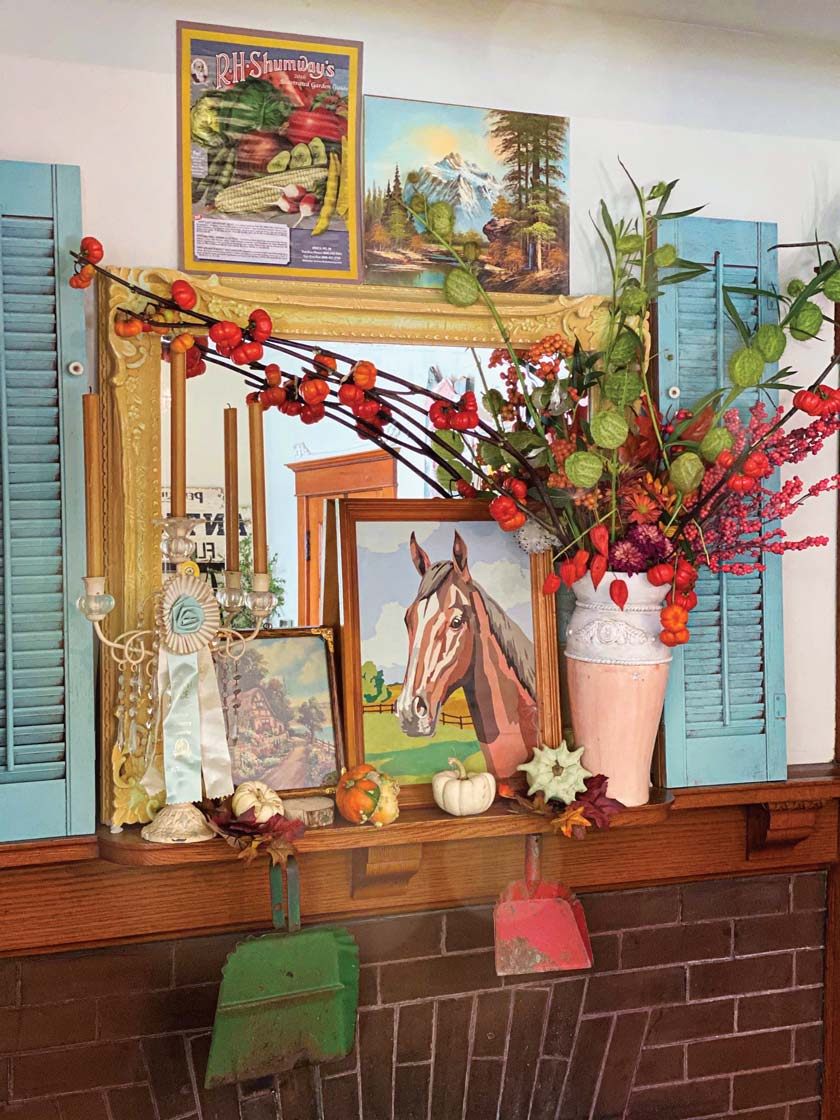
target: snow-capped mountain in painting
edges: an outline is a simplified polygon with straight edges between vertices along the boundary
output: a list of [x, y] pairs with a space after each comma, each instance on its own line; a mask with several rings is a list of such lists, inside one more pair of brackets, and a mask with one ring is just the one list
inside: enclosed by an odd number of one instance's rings
[[419, 178], [415, 183], [409, 182], [405, 185], [404, 196], [407, 203], [415, 192], [423, 193], [429, 202], [445, 200], [453, 206], [455, 214], [455, 231], [462, 233], [470, 229], [479, 230], [493, 217], [492, 206], [503, 193], [503, 187], [493, 175], [455, 152], [451, 152], [436, 163], [424, 166], [417, 171]]

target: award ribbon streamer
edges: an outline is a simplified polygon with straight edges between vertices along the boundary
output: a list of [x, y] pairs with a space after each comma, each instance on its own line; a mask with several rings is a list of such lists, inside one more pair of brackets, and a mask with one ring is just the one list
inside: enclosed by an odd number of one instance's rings
[[[164, 699], [163, 733], [164, 772], [168, 803], [192, 802], [202, 800], [202, 776], [206, 795], [215, 799], [233, 792], [231, 763], [219, 690], [212, 654], [206, 644], [194, 652], [177, 653], [162, 649], [158, 667], [160, 694]], [[173, 634], [198, 634], [205, 622], [204, 608], [194, 596], [182, 593], [170, 607], [169, 624]]]
[[217, 798], [233, 793], [233, 784], [230, 753], [224, 716], [215, 665], [210, 650], [206, 647], [198, 652], [198, 673], [201, 756], [206, 797]]
[[163, 746], [166, 799], [168, 804], [199, 801], [202, 797], [199, 692], [199, 666], [197, 653], [177, 654], [166, 651], [161, 654], [161, 672], [169, 680], [169, 702], [165, 709], [163, 724]]

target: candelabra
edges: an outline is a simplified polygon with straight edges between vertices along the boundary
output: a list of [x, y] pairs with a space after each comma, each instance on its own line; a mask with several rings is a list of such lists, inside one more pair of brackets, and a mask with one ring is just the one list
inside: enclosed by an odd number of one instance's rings
[[[154, 595], [154, 626], [128, 630], [111, 640], [100, 627], [117, 603], [106, 591], [104, 576], [84, 577], [85, 592], [77, 601], [77, 607], [92, 624], [101, 643], [118, 666], [120, 688], [116, 714], [119, 737], [146, 754], [144, 783], [151, 781], [162, 794], [164, 788], [153, 758], [163, 728], [166, 777], [180, 788], [188, 788], [178, 770], [193, 764], [193, 800], [172, 800], [172, 790], [167, 789], [168, 802], [142, 832], [144, 839], [165, 843], [197, 842], [214, 836], [193, 801], [200, 799], [202, 775], [207, 796], [222, 796], [233, 791], [230, 762], [212, 658], [238, 661], [276, 606], [277, 598], [269, 589], [269, 575], [255, 573], [251, 592], [242, 591], [240, 572], [227, 571], [225, 585], [214, 594], [192, 560], [196, 543], [190, 534], [195, 522], [187, 517], [169, 517], [162, 520], [161, 552], [177, 569]], [[253, 614], [255, 622], [248, 632], [222, 625], [245, 607]], [[147, 719], [141, 731], [137, 722], [145, 706]]]

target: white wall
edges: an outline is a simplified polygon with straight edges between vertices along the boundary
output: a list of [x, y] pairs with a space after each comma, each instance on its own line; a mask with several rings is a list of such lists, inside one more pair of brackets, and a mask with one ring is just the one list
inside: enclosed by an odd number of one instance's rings
[[[801, 240], [816, 228], [837, 238], [840, 213], [840, 124], [836, 96], [840, 65], [834, 47], [674, 23], [602, 15], [524, 0], [429, 0], [411, 7], [384, 0], [309, 0], [292, 8], [263, 0], [180, 0], [177, 8], [166, 0], [0, 0], [5, 97], [0, 104], [0, 157], [74, 163], [82, 166], [86, 229], [103, 239], [111, 263], [174, 266], [177, 262], [174, 23], [179, 18], [301, 33], [325, 33], [365, 41], [365, 92], [571, 115], [572, 289], [581, 294], [602, 284], [586, 214], [603, 194], [626, 197], [615, 158], [619, 153], [641, 180], [681, 177], [685, 205], [706, 201], [708, 215], [777, 221], [782, 240]], [[789, 751], [792, 762], [829, 759], [833, 749], [835, 543], [828, 549], [795, 555], [785, 563], [785, 592]], [[798, 530], [835, 535], [831, 500], [800, 516]], [[807, 474], [833, 473], [837, 447], [831, 446]], [[828, 347], [812, 347], [802, 358], [802, 369], [816, 370]], [[797, 258], [782, 258], [783, 278], [796, 270]]]

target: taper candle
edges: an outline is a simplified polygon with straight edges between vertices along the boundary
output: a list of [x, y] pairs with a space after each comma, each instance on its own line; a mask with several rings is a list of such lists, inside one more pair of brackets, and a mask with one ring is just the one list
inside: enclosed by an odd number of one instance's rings
[[257, 401], [248, 405], [249, 415], [251, 489], [253, 557], [253, 574], [264, 574], [268, 571], [267, 555], [263, 425], [263, 405]]
[[170, 488], [171, 494], [170, 517], [186, 517], [186, 352], [170, 352], [171, 421], [170, 470]]
[[89, 392], [83, 395], [83, 419], [86, 509], [86, 574], [90, 577], [104, 577], [104, 564], [102, 534], [103, 530], [103, 490], [100, 398], [98, 393]]
[[238, 445], [237, 408], [229, 407], [224, 410], [225, 503], [226, 570], [230, 572], [239, 571], [239, 507], [238, 484]]

